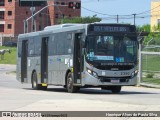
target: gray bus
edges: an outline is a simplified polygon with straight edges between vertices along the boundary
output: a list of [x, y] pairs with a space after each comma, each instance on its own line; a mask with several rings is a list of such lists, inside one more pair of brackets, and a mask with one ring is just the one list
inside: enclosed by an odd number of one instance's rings
[[64, 86], [69, 93], [77, 92], [80, 88], [91, 87], [99, 87], [104, 90], [110, 90], [114, 93], [119, 93], [122, 86], [133, 86], [137, 84], [137, 59], [138, 43], [137, 39], [136, 28], [134, 25], [122, 24], [107, 24], [94, 23], [90, 24], [66, 24], [51, 26], [46, 27], [43, 31], [21, 34], [18, 37], [17, 69], [17, 80], [23, 83], [31, 83], [33, 89], [47, 89], [48, 85]]

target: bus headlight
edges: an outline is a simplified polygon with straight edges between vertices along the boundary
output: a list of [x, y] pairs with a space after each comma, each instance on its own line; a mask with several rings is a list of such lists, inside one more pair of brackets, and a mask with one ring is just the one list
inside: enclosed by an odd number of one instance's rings
[[98, 78], [98, 76], [96, 72], [92, 72], [93, 76], [97, 78]]
[[87, 72], [91, 75], [97, 78], [98, 78], [98, 77], [97, 73], [87, 68]]
[[131, 76], [132, 78], [138, 74], [138, 70], [134, 70], [136, 71], [132, 72]]
[[89, 69], [87, 69], [87, 72], [90, 74], [92, 74], [92, 71]]

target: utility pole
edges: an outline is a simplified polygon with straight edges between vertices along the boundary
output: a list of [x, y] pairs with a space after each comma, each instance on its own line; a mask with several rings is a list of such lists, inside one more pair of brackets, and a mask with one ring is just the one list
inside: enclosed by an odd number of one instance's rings
[[119, 15], [117, 15], [117, 23], [119, 23]]
[[135, 24], [136, 14], [132, 14], [134, 17], [134, 26]]

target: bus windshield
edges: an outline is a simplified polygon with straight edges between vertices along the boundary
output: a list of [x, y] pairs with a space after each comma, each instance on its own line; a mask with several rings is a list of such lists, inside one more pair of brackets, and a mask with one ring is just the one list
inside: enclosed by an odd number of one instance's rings
[[87, 37], [86, 44], [86, 57], [87, 61], [91, 61], [89, 62], [95, 61], [106, 62], [104, 61], [115, 63], [121, 63], [136, 62], [137, 58], [137, 46], [138, 48], [137, 40], [136, 36], [132, 37], [134, 36], [120, 35], [91, 35]]

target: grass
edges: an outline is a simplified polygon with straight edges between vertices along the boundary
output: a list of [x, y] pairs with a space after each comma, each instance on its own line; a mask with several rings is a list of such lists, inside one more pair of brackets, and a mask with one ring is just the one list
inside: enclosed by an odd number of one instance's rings
[[143, 79], [143, 82], [155, 84], [160, 84], [160, 77], [159, 79], [157, 78], [145, 78], [147, 77], [141, 79]]
[[158, 55], [143, 55], [142, 68], [143, 71], [160, 71], [160, 56]]
[[[4, 55], [4, 59], [2, 61], [0, 58], [0, 64], [16, 64], [16, 56], [17, 48], [15, 47], [8, 47], [0, 46], [0, 50], [5, 49], [10, 49], [11, 51], [10, 55], [8, 52]], [[0, 57], [1, 57], [1, 56], [0, 55]]]
[[160, 86], [160, 55], [143, 55], [142, 66], [142, 71], [143, 71], [142, 73], [144, 77], [142, 78], [143, 82], [149, 83], [152, 84], [159, 84]]

